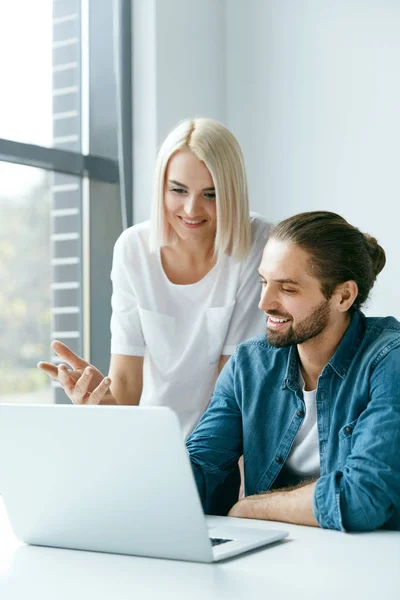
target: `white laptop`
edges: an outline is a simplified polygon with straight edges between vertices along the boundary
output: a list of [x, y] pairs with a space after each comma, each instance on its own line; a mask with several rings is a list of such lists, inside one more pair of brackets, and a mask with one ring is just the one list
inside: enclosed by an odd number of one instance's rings
[[257, 528], [253, 521], [249, 527], [235, 526], [235, 520], [226, 517], [212, 518], [208, 524], [203, 512], [178, 419], [173, 411], [164, 407], [155, 408], [114, 406], [26, 405], [0, 405], [0, 493], [3, 497], [10, 521], [17, 537], [28, 544], [202, 562], [218, 561], [279, 540], [287, 536], [287, 532], [269, 529], [260, 521]]

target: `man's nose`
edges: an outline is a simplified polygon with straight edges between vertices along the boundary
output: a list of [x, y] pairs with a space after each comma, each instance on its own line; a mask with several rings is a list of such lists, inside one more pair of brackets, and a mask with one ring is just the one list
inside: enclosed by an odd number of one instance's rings
[[266, 284], [262, 286], [260, 300], [258, 306], [260, 310], [267, 311], [276, 308], [277, 303], [274, 292], [269, 285]]

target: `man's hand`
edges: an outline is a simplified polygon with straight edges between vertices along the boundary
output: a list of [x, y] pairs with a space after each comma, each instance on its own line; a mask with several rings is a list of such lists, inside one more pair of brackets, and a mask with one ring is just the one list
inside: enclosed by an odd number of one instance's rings
[[312, 509], [312, 499], [315, 482], [284, 490], [269, 492], [258, 495], [249, 496], [238, 502], [233, 506], [228, 515], [232, 517], [278, 521], [296, 524], [318, 527], [319, 525], [315, 519]]

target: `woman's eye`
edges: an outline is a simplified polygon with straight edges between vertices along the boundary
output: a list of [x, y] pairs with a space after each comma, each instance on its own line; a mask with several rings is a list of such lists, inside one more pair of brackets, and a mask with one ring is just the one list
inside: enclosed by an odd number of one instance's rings
[[171, 191], [178, 194], [182, 194], [186, 192], [186, 190], [182, 188], [171, 188]]
[[208, 199], [213, 200], [217, 197], [216, 196], [215, 192], [208, 192], [203, 195]]
[[266, 281], [261, 279], [260, 278], [259, 283], [262, 285], [266, 285]]

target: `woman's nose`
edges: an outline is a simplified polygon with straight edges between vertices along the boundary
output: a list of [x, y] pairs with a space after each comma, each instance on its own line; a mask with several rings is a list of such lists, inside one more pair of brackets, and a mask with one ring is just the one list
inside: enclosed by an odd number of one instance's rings
[[185, 199], [184, 208], [186, 213], [188, 217], [195, 216], [199, 211], [199, 201], [198, 197], [194, 194], [188, 194]]

